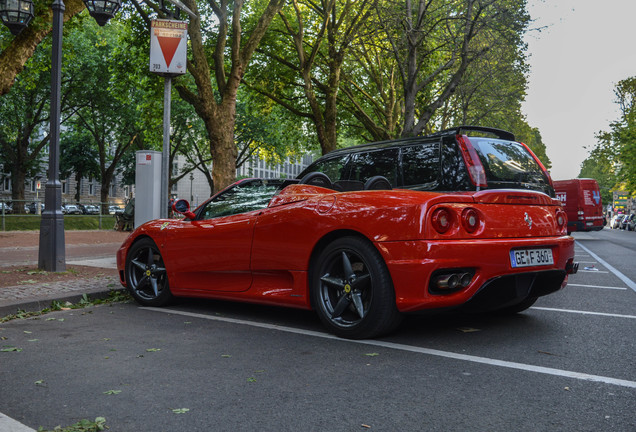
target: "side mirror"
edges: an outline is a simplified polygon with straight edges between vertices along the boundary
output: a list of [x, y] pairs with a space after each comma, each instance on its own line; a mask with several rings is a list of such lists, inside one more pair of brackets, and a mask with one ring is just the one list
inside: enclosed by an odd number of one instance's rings
[[190, 205], [188, 201], [184, 199], [180, 199], [176, 201], [175, 201], [172, 206], [174, 211], [183, 215], [187, 218], [191, 220], [195, 219], [196, 215], [190, 210]]

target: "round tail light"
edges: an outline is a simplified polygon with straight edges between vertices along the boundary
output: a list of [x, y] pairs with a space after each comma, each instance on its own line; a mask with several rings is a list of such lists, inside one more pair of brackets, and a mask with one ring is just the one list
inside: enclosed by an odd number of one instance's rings
[[438, 233], [443, 234], [447, 232], [451, 228], [452, 224], [452, 214], [447, 208], [441, 208], [434, 211], [432, 217], [431, 221], [434, 228]]
[[563, 228], [566, 226], [567, 222], [567, 218], [566, 214], [562, 210], [558, 210], [556, 214], [556, 221], [559, 228]]
[[472, 233], [476, 231], [480, 224], [479, 213], [478, 215], [477, 211], [471, 208], [467, 208], [462, 213], [462, 223], [464, 228], [467, 232]]

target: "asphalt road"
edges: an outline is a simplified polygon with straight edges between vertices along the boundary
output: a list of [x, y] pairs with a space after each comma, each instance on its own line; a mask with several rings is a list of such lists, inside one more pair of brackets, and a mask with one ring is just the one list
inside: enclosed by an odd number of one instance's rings
[[58, 312], [36, 319], [13, 321], [0, 325], [0, 346], [19, 350], [0, 353], [0, 412], [32, 428], [68, 425], [85, 418], [105, 417], [111, 431], [450, 431], [636, 431], [636, 233], [606, 230], [596, 233], [575, 234], [580, 271], [565, 290], [540, 299], [534, 307], [514, 317], [449, 314], [411, 318], [391, 337], [369, 341], [346, 341], [329, 336], [311, 312], [214, 301], [188, 300], [166, 309], [150, 309], [128, 304]]

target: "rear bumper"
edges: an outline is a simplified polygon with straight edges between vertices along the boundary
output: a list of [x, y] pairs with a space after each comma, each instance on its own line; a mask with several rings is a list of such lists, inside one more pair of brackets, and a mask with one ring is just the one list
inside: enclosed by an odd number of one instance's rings
[[[542, 296], [556, 291], [565, 286], [567, 279], [567, 273], [573, 271], [574, 239], [568, 236], [542, 238], [433, 241], [383, 242], [375, 243], [383, 256], [391, 274], [395, 290], [397, 308], [403, 312], [408, 312], [429, 309], [458, 307], [466, 304], [470, 301], [482, 309], [496, 309], [521, 300], [529, 296]], [[474, 275], [469, 285], [456, 291], [445, 294], [434, 294], [429, 291], [429, 284], [432, 273], [458, 268], [474, 270]], [[554, 264], [543, 266], [513, 268], [510, 259], [510, 250], [526, 248], [551, 248]]]

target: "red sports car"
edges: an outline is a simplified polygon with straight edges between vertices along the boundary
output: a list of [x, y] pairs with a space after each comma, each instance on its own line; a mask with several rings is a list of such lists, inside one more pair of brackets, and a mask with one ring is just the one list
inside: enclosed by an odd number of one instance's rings
[[500, 310], [518, 312], [529, 308], [539, 297], [556, 291], [565, 286], [569, 274], [576, 271], [573, 238], [567, 235], [567, 219], [560, 202], [541, 192], [520, 190], [489, 190], [449, 193], [394, 189], [382, 178], [371, 179], [363, 190], [334, 190], [328, 178], [323, 173], [313, 173], [305, 181], [252, 179], [239, 181], [213, 197], [192, 213], [186, 200], [177, 201], [173, 208], [186, 217], [180, 220], [154, 220], [137, 227], [116, 254], [121, 282], [141, 305], [160, 306], [169, 303], [174, 296], [213, 298], [314, 309], [330, 331], [345, 338], [370, 338], [391, 332], [399, 324], [404, 313], [461, 307], [482, 311]]

